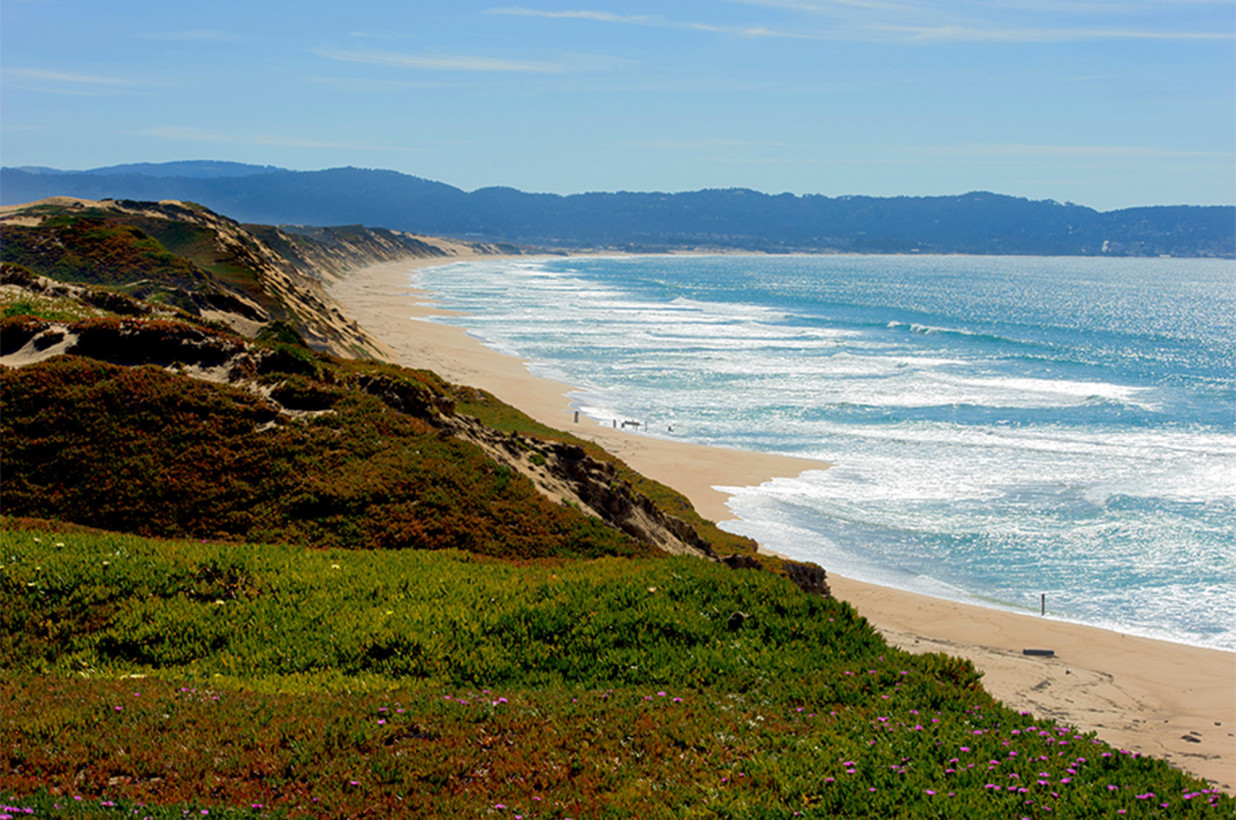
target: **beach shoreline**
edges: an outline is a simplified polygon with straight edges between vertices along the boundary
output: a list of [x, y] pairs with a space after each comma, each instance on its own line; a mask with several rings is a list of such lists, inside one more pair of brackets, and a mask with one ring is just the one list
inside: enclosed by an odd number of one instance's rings
[[[970, 659], [984, 675], [984, 687], [1007, 706], [1089, 730], [1116, 747], [1159, 757], [1234, 794], [1236, 781], [1236, 653], [1173, 643], [1035, 616], [965, 604], [849, 579], [828, 572], [833, 594], [855, 606], [892, 644], [913, 651], [939, 651]], [[347, 315], [383, 343], [388, 359], [401, 365], [432, 370], [450, 381], [484, 389], [543, 423], [594, 441], [640, 472], [687, 495], [701, 516], [717, 522], [734, 519], [718, 486], [757, 486], [776, 477], [789, 477], [830, 466], [821, 461], [696, 445], [634, 433], [573, 415], [568, 397], [573, 387], [529, 374], [525, 361], [490, 350], [462, 329], [425, 320], [448, 313], [432, 305], [431, 295], [412, 287], [409, 278], [414, 269], [459, 262], [501, 259], [460, 249], [455, 255], [384, 263], [353, 271], [328, 287]], [[1023, 655], [1026, 648], [1053, 649], [1054, 657]]]

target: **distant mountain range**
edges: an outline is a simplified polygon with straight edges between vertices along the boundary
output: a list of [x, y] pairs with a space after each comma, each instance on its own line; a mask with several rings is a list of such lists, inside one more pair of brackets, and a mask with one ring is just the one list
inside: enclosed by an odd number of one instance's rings
[[309, 225], [363, 224], [424, 234], [555, 248], [585, 247], [648, 251], [700, 248], [788, 252], [942, 253], [1215, 257], [1236, 258], [1236, 206], [1152, 206], [1101, 212], [1077, 204], [1030, 200], [986, 192], [934, 197], [881, 197], [767, 194], [745, 189], [706, 190], [678, 193], [637, 193], [533, 194], [499, 186], [469, 192], [441, 183], [392, 171], [352, 168], [303, 171], [216, 161], [188, 161], [159, 164], [142, 163], [79, 171], [38, 168], [0, 168], [0, 204], [16, 204], [56, 195], [98, 199], [183, 200], [196, 202], [243, 222]]

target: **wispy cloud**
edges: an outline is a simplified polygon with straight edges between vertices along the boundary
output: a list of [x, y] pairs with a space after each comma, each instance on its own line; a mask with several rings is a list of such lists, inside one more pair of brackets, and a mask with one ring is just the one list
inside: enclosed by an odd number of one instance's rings
[[1042, 12], [1047, 11], [1077, 14], [1123, 14], [1161, 11], [1165, 10], [1176, 11], [1189, 5], [1203, 9], [1208, 7], [1231, 6], [1231, 0], [981, 0], [977, 5], [1003, 9], [1017, 8]]
[[121, 86], [132, 85], [132, 82], [117, 77], [98, 75], [93, 75], [25, 68], [11, 68], [4, 71], [5, 76], [72, 84]]
[[4, 87], [46, 93], [72, 95], [95, 96], [125, 93], [139, 93], [140, 83], [120, 77], [30, 68], [8, 68], [2, 73]]
[[[977, 11], [988, 9], [1001, 13], [1014, 9], [1040, 13], [1056, 13], [1092, 15], [1125, 15], [1169, 10], [1176, 11], [1184, 7], [1193, 6], [1202, 9], [1231, 5], [1230, 0], [970, 0], [966, 6]], [[902, 2], [898, 0], [725, 0], [731, 4], [780, 9], [824, 16], [841, 16], [854, 11], [890, 12], [915, 16], [944, 18], [958, 15], [959, 3], [942, 3], [937, 0]]]
[[299, 148], [319, 148], [353, 150], [388, 150], [380, 146], [369, 144], [350, 142], [327, 141], [304, 138], [272, 135], [238, 135], [190, 127], [172, 126], [163, 126], [135, 132], [139, 135], [178, 141], [269, 146]]
[[480, 56], [452, 55], [418, 55], [379, 51], [354, 51], [331, 49], [316, 49], [311, 52], [326, 59], [396, 68], [419, 70], [466, 72], [562, 73], [567, 70], [566, 66], [554, 63], [499, 59]]
[[692, 21], [675, 20], [655, 15], [623, 15], [606, 12], [583, 10], [569, 10], [555, 11], [532, 9], [524, 7], [491, 8], [487, 14], [556, 19], [579, 20], [606, 23], [613, 23], [683, 31], [695, 31], [747, 38], [832, 39], [808, 32], [772, 29], [762, 26], [728, 26]]
[[1236, 33], [1139, 30], [1115, 28], [1108, 29], [1100, 28], [1075, 29], [1065, 28], [990, 28], [947, 25], [934, 26], [878, 26], [878, 30], [903, 35], [913, 42], [975, 42], [1004, 43], [1040, 43], [1088, 40], [1138, 39], [1145, 40], [1236, 40]]
[[[733, 4], [776, 10], [791, 14], [827, 20], [828, 39], [914, 43], [1039, 43], [1098, 40], [1210, 41], [1236, 39], [1230, 19], [1217, 24], [1211, 11], [1230, 0], [1033, 0], [974, 2], [962, 7], [934, 2], [905, 3], [894, 0], [727, 0]], [[1162, 14], [1191, 5], [1206, 11], [1191, 28], [1161, 28]], [[1086, 18], [1086, 26], [1071, 25], [1078, 15]], [[794, 30], [810, 31], [810, 27], [802, 24]]]
[[777, 30], [759, 26], [745, 28], [737, 27], [719, 29], [723, 33], [745, 38], [764, 38], [762, 37], [789, 39], [820, 40], [837, 40], [837, 35], [827, 33]]
[[763, 26], [719, 26], [700, 23], [684, 23], [675, 27], [687, 30], [700, 31], [747, 39], [768, 38], [813, 40], [830, 40], [837, 39], [835, 35], [816, 32], [795, 31], [771, 29]]
[[901, 13], [922, 11], [922, 4], [890, 2], [886, 0], [823, 0], [823, 2], [809, 2], [805, 0], [728, 0], [732, 3], [743, 5], [782, 9], [820, 15], [837, 16], [854, 9], [862, 10], [889, 11]]
[[352, 94], [386, 94], [408, 89], [466, 88], [466, 81], [456, 79], [448, 80], [400, 80], [385, 78], [359, 78], [316, 75], [308, 75], [303, 78], [307, 82], [330, 87], [340, 92]]
[[245, 41], [242, 36], [224, 31], [208, 29], [197, 29], [193, 30], [165, 32], [148, 32], [137, 35], [144, 39], [171, 41], [192, 41], [237, 43]]
[[531, 9], [523, 7], [492, 8], [486, 13], [496, 15], [501, 15], [535, 17], [553, 19], [573, 19], [643, 25], [660, 25], [661, 18], [648, 15], [624, 15], [606, 12], [585, 10], [570, 10], [554, 11]]

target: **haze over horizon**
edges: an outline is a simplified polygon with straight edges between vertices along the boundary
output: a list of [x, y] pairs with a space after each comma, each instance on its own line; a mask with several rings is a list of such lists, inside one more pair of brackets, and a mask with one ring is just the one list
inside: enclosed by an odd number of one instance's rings
[[90, 4], [80, 0], [0, 0], [0, 163], [72, 169], [203, 157], [304, 170], [346, 166], [392, 169], [470, 190], [498, 184], [532, 192], [671, 191], [740, 187], [771, 193], [931, 197], [981, 189], [1021, 197], [1069, 201], [1102, 210], [1148, 205], [1236, 205], [1236, 5], [1226, 0], [1057, 0], [1053, 2], [910, 2], [906, 0], [690, 0], [669, 5], [646, 2], [546, 2], [517, 6], [497, 2], [332, 4], [211, 2]]

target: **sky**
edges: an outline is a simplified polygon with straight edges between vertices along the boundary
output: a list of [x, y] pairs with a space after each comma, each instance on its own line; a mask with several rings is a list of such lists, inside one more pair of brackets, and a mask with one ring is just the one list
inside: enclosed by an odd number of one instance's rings
[[977, 190], [1085, 205], [1103, 210], [1145, 205], [1236, 204], [1236, 0], [444, 0], [243, 0], [0, 0], [0, 164], [85, 169], [123, 163], [215, 159], [310, 170], [343, 166], [391, 169], [471, 190], [492, 185], [555, 193], [748, 188], [768, 193], [893, 196], [951, 195]]

